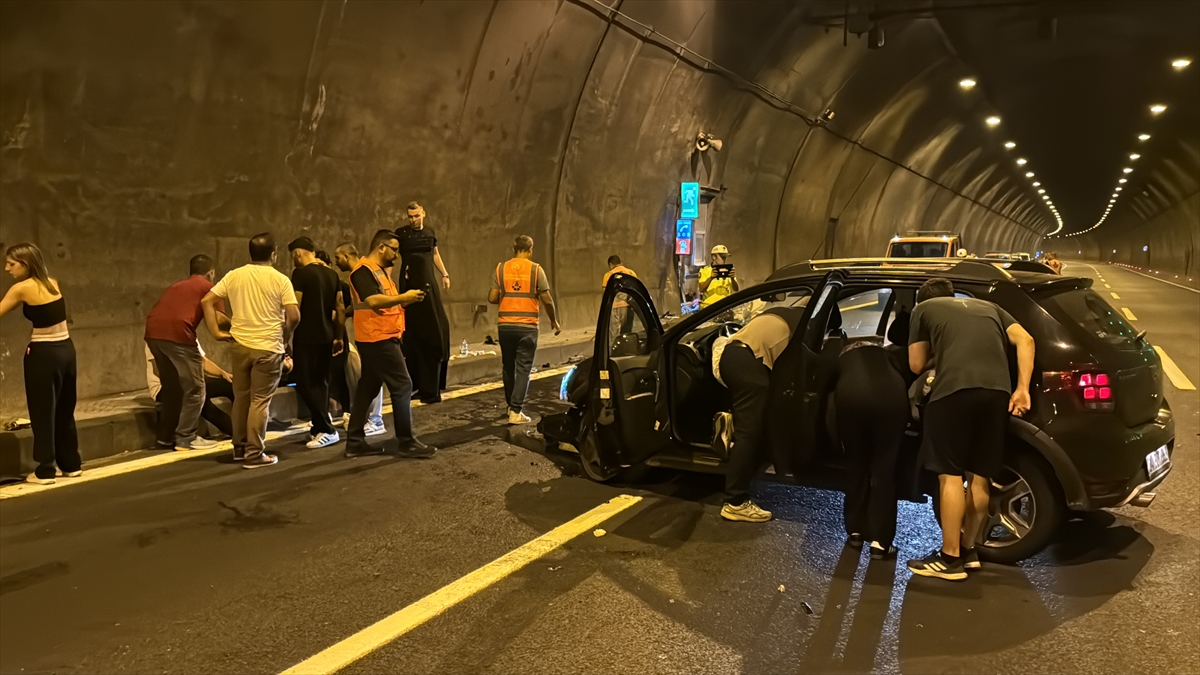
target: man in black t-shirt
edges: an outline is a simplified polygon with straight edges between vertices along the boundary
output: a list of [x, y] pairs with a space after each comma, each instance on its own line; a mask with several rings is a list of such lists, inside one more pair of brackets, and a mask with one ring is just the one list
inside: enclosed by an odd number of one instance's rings
[[294, 379], [298, 393], [311, 413], [312, 425], [309, 433], [312, 437], [306, 446], [310, 448], [326, 447], [340, 441], [340, 436], [329, 419], [329, 374], [332, 357], [344, 349], [343, 336], [345, 309], [340, 296], [340, 280], [336, 272], [316, 260], [315, 253], [316, 247], [309, 237], [299, 237], [288, 245], [295, 267], [292, 276], [292, 283], [299, 304], [301, 318], [293, 336], [292, 354], [295, 365]]
[[[923, 559], [910, 560], [907, 567], [915, 574], [953, 580], [965, 580], [968, 570], [981, 568], [975, 546], [988, 512], [990, 483], [1002, 469], [1008, 415], [1024, 415], [1030, 408], [1029, 384], [1032, 374], [1035, 347], [1033, 338], [1007, 312], [989, 301], [957, 296], [949, 279], [933, 278], [920, 287], [910, 324], [909, 363], [912, 373], [924, 373], [932, 358], [936, 371], [924, 417], [923, 431], [929, 443], [921, 463], [939, 476], [939, 514], [943, 536], [942, 547]], [[1016, 348], [1018, 363], [1016, 387], [1011, 386], [1007, 347], [1010, 342]]]

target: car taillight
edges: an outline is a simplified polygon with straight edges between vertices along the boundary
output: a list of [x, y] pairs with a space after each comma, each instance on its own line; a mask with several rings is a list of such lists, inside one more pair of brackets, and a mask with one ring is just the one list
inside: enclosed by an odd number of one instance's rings
[[1101, 411], [1110, 411], [1114, 409], [1114, 401], [1115, 395], [1110, 376], [1105, 372], [1085, 371], [1073, 371], [1069, 372], [1045, 372], [1043, 381], [1047, 391], [1063, 391], [1077, 397], [1083, 409]]

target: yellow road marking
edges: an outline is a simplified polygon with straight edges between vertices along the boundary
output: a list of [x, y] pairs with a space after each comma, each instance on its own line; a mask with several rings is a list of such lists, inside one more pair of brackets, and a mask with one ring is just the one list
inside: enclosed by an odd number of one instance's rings
[[1111, 285], [1110, 285], [1106, 283], [1104, 285], [1106, 289], [1111, 289]]
[[302, 662], [284, 671], [282, 675], [323, 675], [336, 672], [393, 641], [446, 611], [450, 608], [505, 578], [532, 562], [557, 549], [570, 540], [590, 530], [641, 501], [641, 496], [620, 495], [512, 551]]
[[1111, 296], [1115, 299], [1120, 299], [1120, 296], [1115, 292], [1110, 292]]
[[1130, 309], [1126, 307], [1122, 307], [1121, 310], [1127, 319], [1131, 321], [1138, 321], [1137, 317], [1132, 313]]
[[1195, 390], [1197, 388], [1171, 358], [1167, 354], [1161, 347], [1154, 346], [1154, 350], [1159, 354], [1163, 367], [1166, 374], [1176, 389], [1183, 391]]
[[[28, 483], [21, 483], [0, 487], [0, 500], [12, 498], [80, 484], [195, 458], [232, 452], [232, 442], [223, 440], [214, 448], [203, 450], [164, 452], [140, 459], [117, 463], [99, 468], [86, 470], [82, 476], [74, 478], [57, 477], [55, 485], [39, 485]], [[443, 400], [466, 397], [504, 387], [502, 382], [493, 382], [445, 392]], [[308, 432], [309, 422], [299, 422], [286, 430], [267, 433], [267, 440], [271, 441]], [[530, 376], [530, 380], [538, 380], [565, 373], [571, 366], [543, 370]], [[393, 410], [389, 403], [382, 408], [386, 414]], [[420, 407], [426, 404], [413, 400], [412, 407]]]
[[878, 300], [858, 305], [850, 306], [851, 307], [840, 308], [840, 312], [845, 312], [857, 310], [866, 308], [878, 305]]

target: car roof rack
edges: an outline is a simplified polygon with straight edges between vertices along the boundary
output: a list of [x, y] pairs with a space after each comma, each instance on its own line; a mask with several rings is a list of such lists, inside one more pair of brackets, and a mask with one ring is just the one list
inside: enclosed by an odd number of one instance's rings
[[883, 271], [916, 271], [937, 272], [950, 276], [975, 280], [1012, 280], [1013, 276], [1005, 269], [1012, 261], [996, 260], [944, 258], [846, 258], [844, 259], [814, 260], [793, 264], [776, 271], [771, 278], [782, 278], [799, 275], [805, 272], [817, 272], [837, 269]]

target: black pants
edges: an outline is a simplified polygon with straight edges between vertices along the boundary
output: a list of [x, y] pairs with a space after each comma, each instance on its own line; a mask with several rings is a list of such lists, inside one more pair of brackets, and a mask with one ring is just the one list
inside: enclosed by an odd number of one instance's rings
[[903, 377], [890, 362], [887, 353], [880, 347], [863, 347], [845, 352], [839, 359], [839, 378], [834, 391], [838, 434], [848, 457], [848, 472], [844, 505], [844, 522], [847, 533], [858, 533], [870, 541], [877, 541], [886, 546], [892, 543], [896, 530], [897, 509], [896, 488], [896, 464], [910, 414], [908, 405], [907, 388]]
[[528, 390], [530, 376], [537, 350], [539, 333], [537, 327], [515, 327], [500, 325], [498, 329], [499, 340], [502, 356], [503, 378], [505, 397], [509, 410], [521, 413]]
[[362, 371], [353, 400], [348, 428], [348, 450], [356, 448], [361, 449], [366, 446], [364, 426], [374, 398], [378, 395], [381, 386], [386, 385], [391, 396], [396, 439], [402, 447], [414, 441], [411, 418], [411, 403], [412, 385], [399, 339], [391, 339], [378, 342], [356, 342], [362, 362]]
[[[205, 398], [201, 412], [201, 418], [208, 422], [226, 436], [232, 436], [232, 423], [229, 415], [214, 403], [211, 399], [225, 397], [232, 403], [234, 399], [234, 391], [231, 383], [223, 378], [216, 378], [205, 376]], [[162, 430], [165, 426], [163, 420], [163, 411], [159, 409], [159, 425], [160, 439]], [[160, 404], [164, 403], [163, 391], [161, 389], [155, 400]]]
[[28, 411], [34, 438], [34, 458], [38, 465], [35, 472], [39, 478], [52, 479], [56, 474], [55, 467], [66, 473], [81, 470], [81, 460], [78, 447], [78, 438], [74, 418], [77, 368], [75, 348], [71, 339], [51, 342], [30, 342], [24, 360], [24, 379]]
[[448, 363], [442, 359], [442, 349], [438, 348], [432, 353], [429, 346], [417, 339], [404, 339], [401, 344], [409, 370], [416, 396], [421, 400], [427, 402], [439, 401]]
[[329, 391], [330, 369], [333, 348], [331, 344], [295, 344], [293, 349], [294, 375], [297, 391], [310, 413], [312, 423], [311, 432], [314, 436], [319, 433], [335, 434], [336, 432], [329, 419]]
[[766, 455], [764, 436], [765, 415], [769, 389], [771, 370], [758, 358], [748, 346], [738, 342], [730, 342], [722, 354], [720, 365], [720, 373], [732, 397], [733, 441], [728, 472], [726, 476], [726, 499], [729, 503], [737, 505], [744, 503], [750, 496], [750, 484], [764, 467]]
[[343, 413], [348, 413], [350, 409], [352, 396], [347, 376], [347, 365], [350, 354], [349, 342], [338, 356], [332, 357], [330, 364], [329, 378], [330, 385], [329, 390], [330, 398], [338, 403]]

